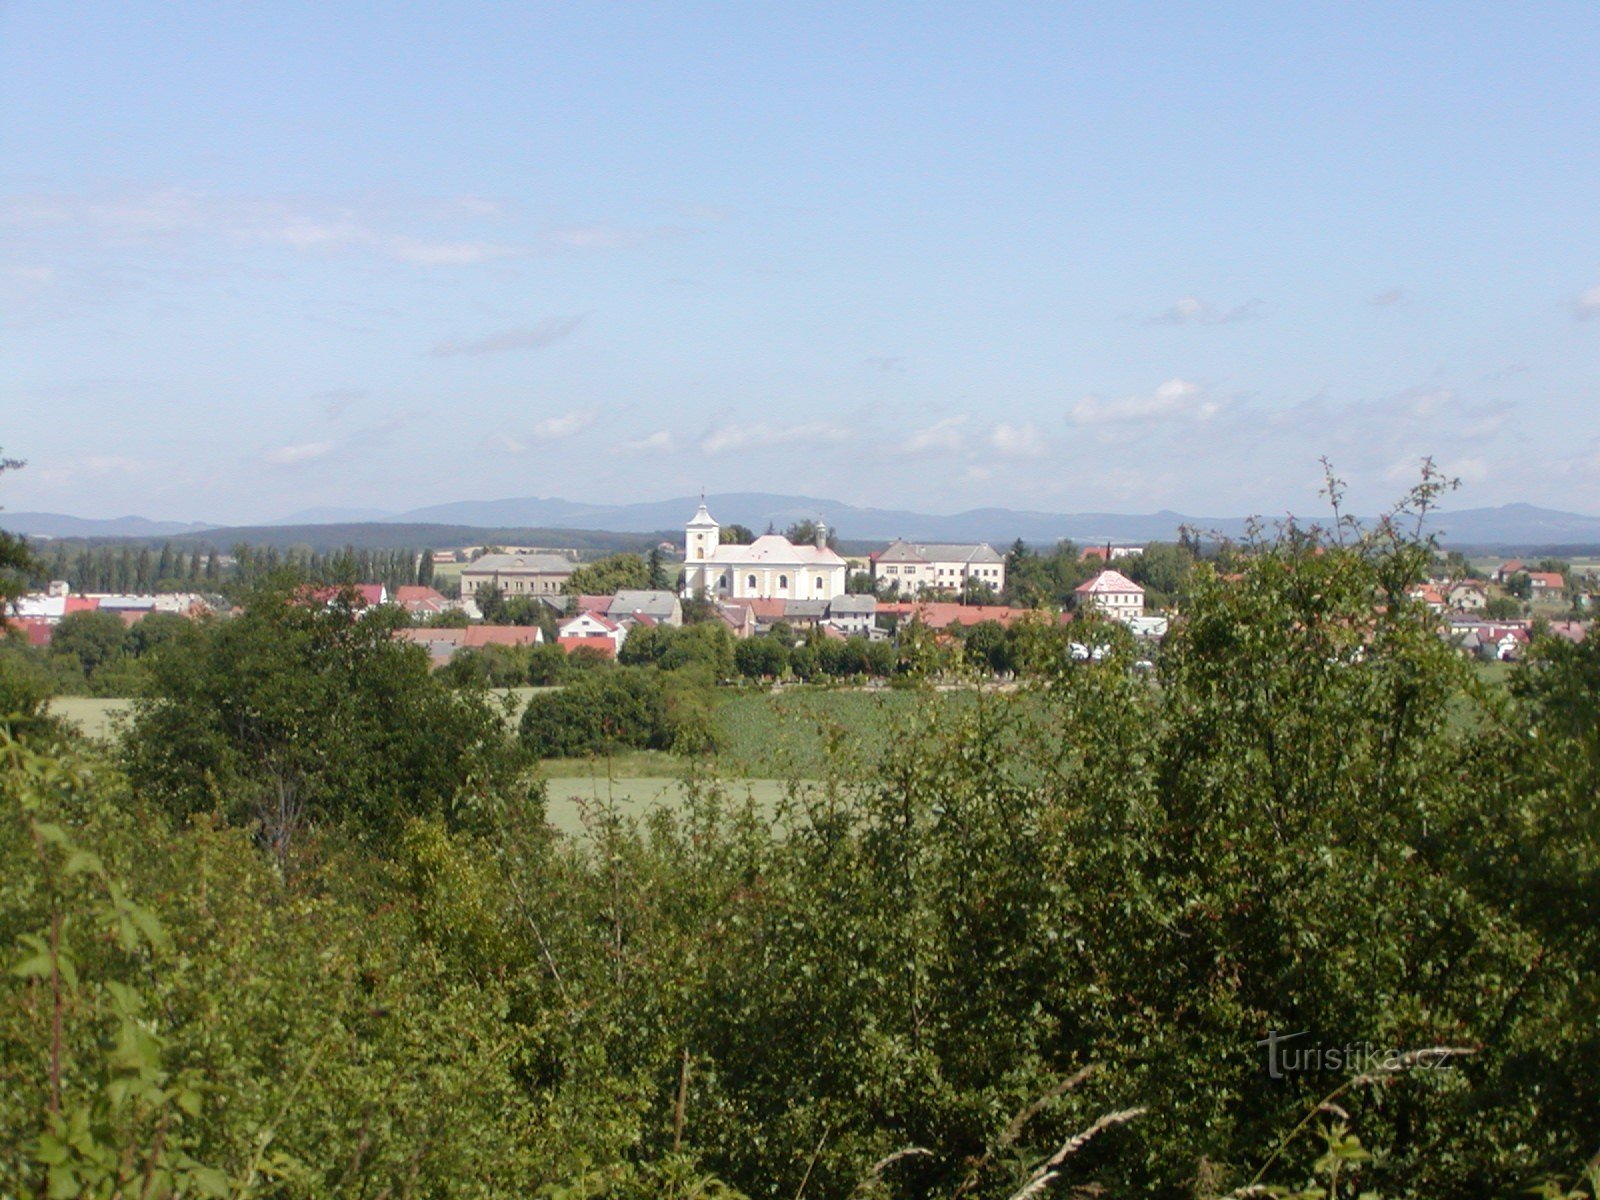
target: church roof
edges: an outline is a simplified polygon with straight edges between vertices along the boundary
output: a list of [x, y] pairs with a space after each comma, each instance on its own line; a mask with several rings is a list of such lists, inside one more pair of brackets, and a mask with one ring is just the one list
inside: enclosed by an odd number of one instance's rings
[[687, 528], [691, 529], [700, 528], [718, 528], [718, 523], [710, 514], [703, 500], [693, 518], [687, 523]]
[[812, 545], [795, 545], [779, 534], [765, 534], [748, 545], [718, 545], [704, 561], [711, 564], [739, 567], [748, 566], [838, 567], [846, 565], [844, 559], [831, 549]]

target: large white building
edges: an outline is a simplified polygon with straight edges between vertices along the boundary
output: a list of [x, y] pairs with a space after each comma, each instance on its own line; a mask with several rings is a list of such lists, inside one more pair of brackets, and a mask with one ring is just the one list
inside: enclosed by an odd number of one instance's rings
[[872, 563], [874, 579], [880, 587], [895, 583], [901, 596], [914, 597], [921, 592], [963, 592], [969, 580], [986, 584], [997, 593], [1003, 591], [1005, 584], [1005, 558], [986, 543], [968, 544], [913, 544], [898, 539], [887, 548], [873, 557]]
[[559, 596], [564, 592], [566, 583], [576, 568], [576, 562], [562, 555], [549, 553], [495, 553], [481, 556], [463, 569], [460, 575], [461, 597], [470, 600], [475, 596], [477, 588], [485, 584], [498, 587], [506, 598]]
[[777, 534], [766, 534], [748, 545], [720, 544], [720, 526], [702, 503], [686, 528], [686, 548], [683, 587], [684, 595], [704, 594], [713, 599], [830, 600], [847, 592], [848, 566], [843, 558], [826, 546], [826, 529], [818, 523], [816, 545], [795, 545]]

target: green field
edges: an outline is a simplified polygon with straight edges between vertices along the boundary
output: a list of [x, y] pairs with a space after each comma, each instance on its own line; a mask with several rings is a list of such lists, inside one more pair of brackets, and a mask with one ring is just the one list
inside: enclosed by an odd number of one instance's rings
[[[676, 776], [650, 776], [607, 779], [603, 774], [584, 776], [566, 774], [549, 780], [547, 812], [548, 821], [564, 834], [575, 835], [585, 833], [587, 819], [594, 819], [610, 808], [623, 817], [640, 818], [659, 805], [677, 806], [683, 802], [685, 792], [683, 780]], [[775, 811], [780, 801], [794, 789], [803, 790], [817, 785], [804, 783], [793, 784], [771, 779], [750, 779], [730, 782], [722, 786], [726, 797], [735, 804], [748, 799], [761, 811], [769, 814]]]
[[56, 697], [50, 703], [49, 710], [51, 714], [77, 725], [90, 737], [103, 738], [111, 736], [114, 731], [113, 720], [131, 709], [132, 700], [117, 698], [71, 697]]

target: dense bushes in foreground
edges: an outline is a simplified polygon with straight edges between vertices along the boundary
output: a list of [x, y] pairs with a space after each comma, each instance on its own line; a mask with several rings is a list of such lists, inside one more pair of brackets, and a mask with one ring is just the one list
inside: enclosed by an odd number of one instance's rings
[[[0, 1010], [0, 1144], [0, 1193], [312, 1196], [1013, 1197], [1099, 1186], [1112, 1196], [1220, 1197], [1262, 1182], [1392, 1197], [1502, 1197], [1583, 1166], [1600, 1135], [1600, 755], [1599, 644], [1546, 653], [1505, 697], [1483, 693], [1404, 596], [1419, 550], [1381, 538], [1342, 550], [1291, 537], [1231, 580], [1197, 567], [1188, 617], [1163, 654], [1159, 688], [1128, 670], [1127, 648], [1098, 662], [1040, 658], [1026, 703], [995, 693], [912, 716], [880, 760], [851, 762], [846, 742], [828, 778], [765, 814], [696, 779], [684, 806], [636, 822], [598, 806], [583, 840], [555, 837], [511, 766], [491, 756], [469, 821], [438, 774], [383, 791], [385, 822], [367, 822], [366, 776], [327, 775], [290, 855], [262, 855], [250, 803], [264, 761], [245, 752], [257, 724], [206, 724], [204, 744], [231, 745], [210, 792], [169, 788], [138, 753], [113, 767], [33, 732], [5, 743], [0, 821], [0, 942], [12, 958]], [[1275, 1031], [1318, 1046], [1442, 1051], [1405, 1071], [1270, 1070], [1260, 1043]], [[355, 689], [345, 721], [414, 667], [369, 676], [360, 654], [332, 633], [329, 653], [275, 667]], [[477, 745], [476, 725], [432, 730], [444, 755]], [[308, 757], [338, 733], [298, 708]], [[159, 698], [134, 720], [134, 746], [163, 730]], [[254, 680], [248, 656], [227, 669]]]

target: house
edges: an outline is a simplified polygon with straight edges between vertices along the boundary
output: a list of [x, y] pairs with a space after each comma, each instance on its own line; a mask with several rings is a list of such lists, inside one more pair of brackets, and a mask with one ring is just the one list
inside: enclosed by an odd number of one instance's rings
[[610, 647], [609, 653], [613, 655], [621, 648], [627, 637], [627, 630], [619, 623], [606, 616], [590, 611], [585, 611], [559, 624], [557, 629], [559, 644], [570, 650], [573, 643], [597, 646], [608, 643]]
[[337, 585], [304, 585], [296, 591], [297, 601], [308, 606], [322, 605], [330, 608], [347, 600], [352, 610], [366, 610], [375, 608], [388, 602], [389, 596], [385, 585], [374, 583]]
[[1510, 560], [1502, 563], [1492, 574], [1491, 579], [1495, 582], [1503, 584], [1513, 576], [1526, 570], [1524, 562], [1520, 560]]
[[1483, 584], [1474, 580], [1463, 580], [1450, 586], [1446, 596], [1449, 606], [1454, 609], [1465, 612], [1474, 612], [1482, 610], [1487, 605], [1487, 592]]
[[720, 527], [703, 502], [686, 527], [685, 556], [682, 590], [687, 597], [702, 593], [714, 600], [829, 600], [846, 592], [848, 567], [844, 559], [826, 545], [826, 530], [819, 521], [814, 545], [797, 546], [778, 534], [766, 534], [748, 545], [720, 544]]
[[924, 592], [935, 591], [962, 592], [969, 580], [986, 584], [998, 593], [1005, 587], [1005, 558], [986, 543], [966, 544], [915, 544], [897, 539], [884, 550], [873, 555], [870, 560], [874, 582], [880, 586], [896, 585], [900, 594], [912, 597]]
[[1580, 644], [1584, 642], [1588, 631], [1580, 621], [1551, 621], [1548, 625], [1548, 630], [1551, 636], [1563, 639], [1574, 644]]
[[757, 631], [757, 621], [754, 610], [748, 603], [732, 602], [717, 602], [715, 606], [716, 615], [730, 630], [736, 638], [742, 639], [754, 636]]
[[[1036, 614], [1039, 610], [1000, 605], [967, 605], [951, 602], [882, 602], [877, 605], [875, 614], [896, 619], [901, 626], [914, 620], [933, 630], [943, 630], [953, 625], [965, 627], [992, 621], [1006, 627], [1025, 617]], [[1069, 614], [1062, 614], [1059, 619], [1062, 624], [1070, 619]]]
[[561, 595], [576, 566], [575, 562], [565, 555], [552, 553], [532, 553], [524, 554], [499, 553], [483, 555], [463, 568], [460, 576], [462, 597], [473, 598], [480, 587], [487, 585], [498, 588], [506, 598], [521, 597], [535, 598]]
[[642, 616], [651, 618], [656, 624], [677, 627], [683, 625], [683, 613], [681, 599], [674, 592], [662, 590], [620, 590], [608, 600], [604, 613], [615, 620], [630, 616]]
[[1559, 572], [1528, 572], [1532, 599], [1541, 599], [1559, 600], [1565, 596], [1565, 579]]
[[1412, 588], [1407, 592], [1408, 598], [1422, 602], [1431, 612], [1438, 613], [1443, 612], [1445, 605], [1445, 599], [1438, 588], [1430, 584], [1422, 584]]
[[1080, 552], [1080, 561], [1089, 561], [1096, 560], [1106, 563], [1116, 559], [1143, 554], [1143, 547], [1136, 545], [1116, 545], [1108, 543], [1102, 545], [1088, 545]]
[[843, 595], [835, 598], [829, 605], [827, 615], [827, 625], [849, 636], [867, 636], [874, 632], [877, 606], [876, 597], [867, 595]]
[[96, 610], [99, 606], [98, 598], [72, 595], [67, 581], [50, 581], [45, 592], [26, 594], [17, 598], [9, 612], [3, 615], [26, 621], [38, 621], [53, 626], [65, 616], [75, 612]]
[[436, 668], [446, 664], [460, 651], [478, 649], [491, 645], [522, 646], [542, 644], [544, 640], [542, 631], [536, 626], [494, 625], [476, 625], [463, 628], [426, 627], [401, 629], [396, 632], [397, 638], [423, 647], [429, 653], [431, 665]]
[[1095, 609], [1115, 619], [1124, 621], [1142, 615], [1144, 606], [1144, 588], [1114, 569], [1106, 569], [1075, 589], [1079, 609]]
[[441, 613], [451, 607], [451, 603], [440, 593], [432, 587], [412, 585], [402, 585], [396, 589], [392, 600], [413, 616], [426, 616]]

